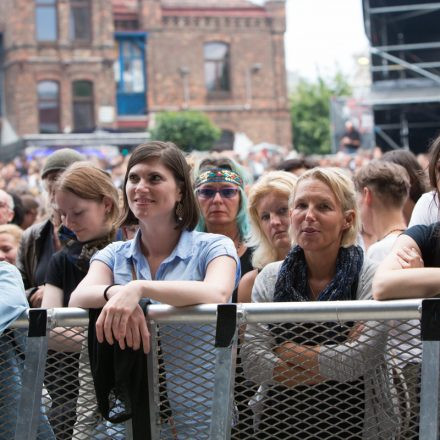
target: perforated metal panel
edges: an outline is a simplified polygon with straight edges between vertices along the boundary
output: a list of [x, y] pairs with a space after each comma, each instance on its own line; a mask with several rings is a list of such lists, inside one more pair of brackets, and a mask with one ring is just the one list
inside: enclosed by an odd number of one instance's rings
[[[155, 305], [148, 309], [154, 321], [151, 326], [152, 342], [147, 374], [150, 381], [150, 412], [153, 439], [299, 439], [303, 440], [328, 439], [417, 439], [419, 430], [421, 363], [420, 323], [418, 319], [394, 320], [400, 314], [390, 301], [384, 308], [389, 307], [389, 320], [384, 318], [385, 313], [373, 320], [371, 310], [363, 320], [361, 308], [338, 314], [324, 312], [317, 316], [291, 314], [279, 313], [267, 305], [268, 314], [262, 317], [251, 308], [240, 315], [237, 347], [216, 347], [215, 307], [208, 313], [202, 307], [200, 317], [192, 311], [185, 316], [185, 309], [156, 308], [167, 313], [155, 314]], [[67, 318], [69, 325], [52, 330], [46, 364], [39, 416], [39, 439], [131, 439], [130, 425], [109, 423], [99, 416], [89, 364], [84, 319]], [[26, 343], [30, 340], [22, 328], [5, 331], [0, 338], [0, 439], [13, 439], [20, 400]], [[233, 387], [228, 387], [228, 373], [236, 376]], [[225, 410], [229, 405], [233, 408], [232, 412]]]

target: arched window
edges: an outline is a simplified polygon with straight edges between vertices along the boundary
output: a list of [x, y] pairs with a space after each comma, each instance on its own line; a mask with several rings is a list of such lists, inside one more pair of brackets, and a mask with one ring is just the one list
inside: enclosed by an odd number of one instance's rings
[[228, 44], [220, 42], [210, 42], [204, 44], [204, 55], [205, 77], [205, 85], [208, 93], [225, 92], [230, 92], [230, 50]]
[[36, 31], [36, 37], [37, 41], [44, 42], [52, 42], [56, 41], [58, 37], [57, 22], [57, 0], [35, 0], [35, 9]]
[[40, 133], [58, 133], [60, 130], [60, 117], [59, 94], [59, 84], [55, 81], [40, 81], [37, 86], [39, 118], [39, 129]]
[[94, 108], [93, 85], [92, 81], [81, 80], [77, 81], [74, 81], [72, 85], [73, 118], [74, 132], [88, 132], [93, 131], [95, 127]]
[[90, 0], [70, 0], [70, 12], [69, 29], [70, 37], [71, 41], [78, 42], [88, 42], [91, 38], [91, 15]]

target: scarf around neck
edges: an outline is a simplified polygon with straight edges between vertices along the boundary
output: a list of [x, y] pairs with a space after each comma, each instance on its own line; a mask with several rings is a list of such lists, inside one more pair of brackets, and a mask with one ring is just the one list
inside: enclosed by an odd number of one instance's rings
[[116, 233], [113, 229], [106, 235], [97, 239], [86, 242], [80, 242], [76, 240], [76, 237], [64, 241], [64, 248], [67, 253], [68, 259], [80, 270], [86, 273], [89, 268], [90, 260], [95, 253], [114, 241]]
[[[279, 272], [275, 286], [274, 302], [287, 302], [310, 301], [308, 278], [308, 270], [303, 249], [296, 244], [291, 250], [283, 262]], [[341, 247], [338, 254], [336, 262], [335, 275], [331, 281], [319, 295], [317, 301], [329, 301], [352, 300], [353, 286], [357, 286], [359, 276], [363, 263], [363, 252], [361, 248], [357, 246], [351, 246], [347, 248]]]

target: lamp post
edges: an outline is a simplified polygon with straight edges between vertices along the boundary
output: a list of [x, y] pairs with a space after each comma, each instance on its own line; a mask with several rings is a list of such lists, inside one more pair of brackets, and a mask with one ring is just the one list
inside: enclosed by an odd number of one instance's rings
[[189, 102], [190, 98], [189, 91], [189, 83], [188, 76], [189, 78], [190, 69], [186, 66], [181, 66], [179, 69], [179, 73], [182, 79], [183, 93], [183, 103], [182, 108], [184, 109], [188, 109], [189, 107]]

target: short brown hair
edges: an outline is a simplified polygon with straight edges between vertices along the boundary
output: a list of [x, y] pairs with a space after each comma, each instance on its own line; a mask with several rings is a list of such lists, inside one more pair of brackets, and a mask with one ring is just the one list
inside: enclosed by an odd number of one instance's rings
[[415, 204], [421, 196], [423, 194], [428, 191], [427, 179], [424, 171], [418, 162], [416, 156], [410, 151], [402, 149], [396, 149], [385, 153], [380, 160], [397, 164], [405, 168], [408, 174], [410, 183], [409, 197]]
[[410, 180], [408, 173], [404, 167], [395, 163], [377, 160], [374, 160], [358, 169], [354, 176], [354, 181], [357, 192], [361, 192], [366, 187], [370, 188], [381, 201], [385, 205], [390, 205], [396, 208], [402, 208], [409, 194]]
[[193, 230], [198, 223], [199, 215], [198, 208], [192, 188], [190, 168], [181, 150], [174, 144], [170, 142], [154, 141], [138, 145], [129, 159], [123, 185], [123, 210], [120, 221], [120, 226], [127, 225], [137, 224], [138, 220], [130, 209], [128, 203], [126, 192], [126, 186], [131, 168], [139, 163], [149, 161], [153, 159], [159, 159], [164, 166], [171, 171], [177, 184], [181, 190], [183, 210], [181, 222], [176, 216], [177, 227], [183, 229]]

